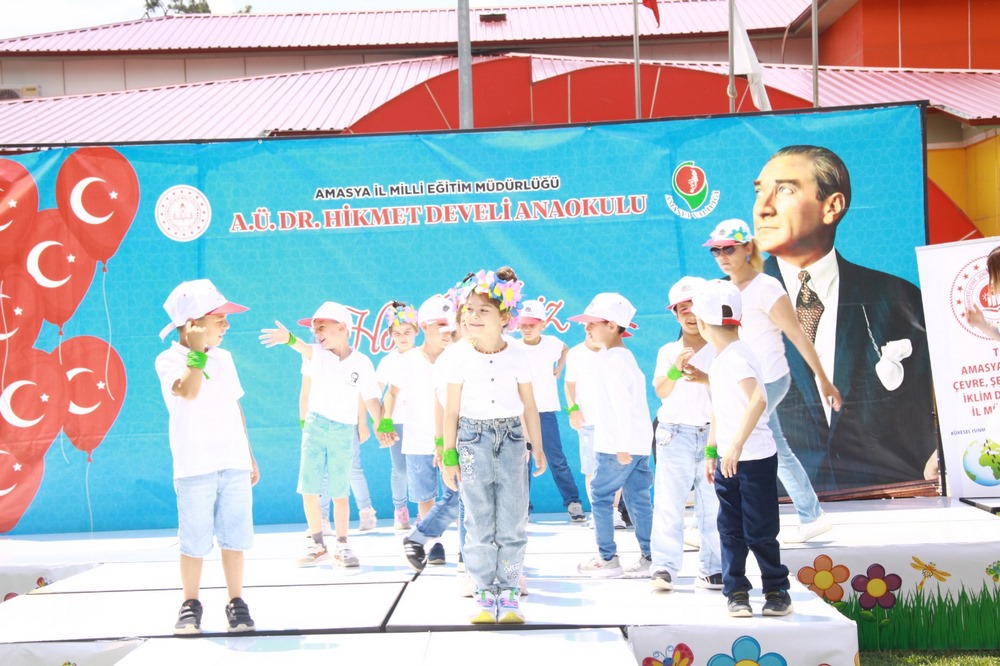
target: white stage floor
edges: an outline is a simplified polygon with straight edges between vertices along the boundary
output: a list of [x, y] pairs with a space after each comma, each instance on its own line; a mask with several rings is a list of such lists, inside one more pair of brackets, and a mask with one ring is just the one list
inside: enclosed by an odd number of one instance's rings
[[[913, 556], [942, 565], [961, 551], [996, 559], [995, 544], [1000, 542], [1000, 517], [947, 498], [831, 503], [823, 505], [835, 527], [811, 543], [784, 547], [783, 558], [792, 573], [795, 614], [785, 618], [761, 618], [759, 589], [753, 597], [754, 619], [729, 619], [721, 593], [693, 588], [698, 553], [689, 547], [675, 592], [656, 592], [646, 580], [593, 580], [580, 575], [575, 567], [595, 552], [593, 531], [557, 515], [532, 516], [526, 564], [530, 594], [521, 600], [529, 623], [512, 628], [468, 625], [471, 600], [462, 597], [455, 563], [457, 532], [453, 527], [443, 538], [450, 562], [415, 575], [403, 560], [400, 534], [385, 520], [372, 533], [351, 532], [351, 545], [362, 562], [358, 569], [341, 569], [328, 563], [311, 569], [294, 566], [307, 544], [301, 525], [259, 527], [254, 548], [247, 553], [244, 594], [259, 630], [252, 636], [225, 636], [225, 588], [217, 549], [206, 561], [203, 574], [204, 636], [174, 639], [171, 631], [181, 599], [176, 535], [166, 532], [4, 537], [0, 541], [0, 593], [19, 593], [0, 605], [0, 664], [89, 664], [227, 663], [268, 664], [313, 663], [328, 656], [346, 664], [396, 660], [414, 664], [507, 663], [526, 654], [583, 664], [638, 664], [648, 656], [670, 665], [673, 650], [691, 649], [698, 665], [717, 653], [737, 655], [730, 646], [779, 654], [789, 663], [853, 664], [858, 645], [856, 625], [794, 578], [802, 567], [812, 567], [822, 554], [848, 566], [854, 576], [876, 561], [904, 578], [904, 589], [923, 577], [909, 565]], [[615, 532], [623, 564], [631, 563], [640, 554], [632, 530]], [[782, 525], [792, 527], [796, 519], [790, 507], [782, 507]], [[964, 582], [956, 574], [943, 585]]]

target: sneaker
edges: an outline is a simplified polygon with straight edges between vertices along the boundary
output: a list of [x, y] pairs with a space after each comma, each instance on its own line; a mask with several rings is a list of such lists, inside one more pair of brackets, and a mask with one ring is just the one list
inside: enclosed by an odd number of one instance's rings
[[433, 565], [444, 565], [446, 562], [446, 556], [444, 547], [440, 542], [436, 542], [430, 549], [428, 554], [427, 563]]
[[466, 569], [463, 554], [460, 552], [458, 557], [457, 568], [457, 573], [465, 573]]
[[651, 558], [648, 556], [642, 555], [636, 562], [624, 569], [623, 578], [631, 579], [646, 578], [650, 577]]
[[477, 587], [473, 578], [468, 574], [460, 574], [459, 579], [459, 586], [460, 596], [472, 598], [476, 595]]
[[628, 528], [623, 517], [621, 511], [616, 509], [613, 515], [614, 529], [619, 530], [624, 530]]
[[519, 606], [519, 599], [520, 593], [516, 590], [510, 589], [501, 593], [497, 601], [497, 621], [501, 624], [523, 624], [525, 621], [524, 615]]
[[700, 549], [700, 545], [701, 541], [700, 536], [700, 531], [696, 525], [689, 525], [684, 529], [683, 536], [683, 543], [696, 549]]
[[239, 597], [234, 597], [226, 607], [226, 614], [228, 622], [228, 631], [231, 633], [250, 632], [255, 630], [255, 624], [251, 617], [247, 606], [243, 599]]
[[411, 568], [420, 573], [424, 568], [427, 560], [427, 556], [423, 545], [404, 536], [403, 543], [404, 554]]
[[728, 611], [730, 616], [743, 618], [752, 617], [753, 613], [749, 601], [749, 594], [745, 591], [735, 591], [728, 597]]
[[519, 578], [518, 585], [518, 591], [521, 596], [527, 596], [529, 593], [526, 581], [526, 578], [524, 574], [521, 574]]
[[195, 599], [189, 599], [184, 601], [178, 613], [178, 617], [173, 633], [178, 635], [201, 634], [201, 629], [200, 624], [203, 612], [203, 607], [199, 600]]
[[570, 517], [571, 523], [582, 523], [586, 521], [586, 516], [582, 508], [582, 504], [578, 501], [568, 503], [567, 507], [567, 511]]
[[673, 584], [671, 575], [666, 571], [655, 571], [650, 574], [651, 582], [654, 588], [666, 591], [673, 591]]
[[790, 534], [783, 537], [783, 541], [787, 543], [802, 543], [827, 532], [832, 529], [832, 524], [828, 516], [825, 512], [821, 512], [820, 516], [815, 521], [799, 525], [797, 529]]
[[469, 621], [473, 624], [495, 624], [497, 621], [497, 601], [495, 596], [491, 590], [479, 590], [474, 593], [474, 597], [476, 606], [475, 611]]
[[376, 518], [375, 509], [371, 508], [359, 510], [359, 531], [369, 531], [375, 529], [376, 525]]
[[610, 560], [604, 560], [599, 554], [587, 562], [579, 564], [577, 568], [578, 572], [589, 575], [596, 578], [611, 578], [623, 576], [624, 570], [620, 564], [618, 556], [614, 555]]
[[707, 576], [701, 575], [696, 578], [694, 585], [698, 588], [717, 590], [723, 589], [722, 573], [716, 573]]
[[793, 605], [789, 593], [784, 590], [775, 590], [765, 593], [765, 601], [762, 612], [763, 616], [784, 616], [793, 612]]
[[303, 567], [316, 566], [318, 563], [329, 559], [329, 552], [324, 545], [313, 542], [308, 546], [306, 555], [297, 561], [298, 566]]
[[359, 560], [353, 552], [347, 543], [342, 542], [338, 542], [335, 549], [334, 558], [336, 562], [339, 566], [347, 568], [359, 566]]
[[394, 529], [399, 530], [406, 530], [410, 529], [410, 519], [407, 506], [403, 506], [396, 509], [394, 513]]

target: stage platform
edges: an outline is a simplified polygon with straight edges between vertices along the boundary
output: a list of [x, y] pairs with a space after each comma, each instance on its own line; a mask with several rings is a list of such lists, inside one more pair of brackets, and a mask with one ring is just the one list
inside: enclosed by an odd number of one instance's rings
[[[470, 600], [463, 597], [456, 568], [457, 530], [451, 529], [443, 539], [450, 563], [416, 574], [407, 567], [401, 551], [401, 535], [383, 520], [375, 531], [351, 534], [351, 545], [362, 562], [358, 569], [340, 569], [328, 563], [308, 569], [294, 566], [307, 545], [300, 525], [258, 527], [255, 548], [247, 553], [244, 594], [259, 629], [253, 636], [225, 634], [225, 588], [217, 549], [206, 561], [203, 574], [204, 634], [196, 638], [173, 638], [172, 627], [180, 600], [176, 535], [166, 531], [85, 535], [14, 536], [0, 539], [0, 592], [9, 596], [0, 606], [0, 663], [21, 665], [73, 663], [77, 666], [112, 664], [311, 664], [328, 656], [344, 665], [398, 661], [415, 664], [503, 663], [524, 658], [585, 664], [705, 664], [720, 654], [718, 663], [757, 662], [770, 653], [790, 664], [854, 665], [860, 637], [862, 647], [951, 647], [947, 645], [899, 645], [908, 641], [981, 641], [966, 648], [997, 649], [988, 603], [1000, 607], [990, 565], [1000, 558], [1000, 518], [956, 500], [919, 498], [826, 503], [834, 528], [812, 542], [783, 547], [783, 558], [792, 573], [795, 613], [785, 618], [761, 618], [759, 588], [752, 597], [754, 619], [729, 619], [721, 593], [694, 588], [698, 553], [688, 546], [677, 590], [668, 594], [654, 590], [647, 580], [596, 580], [580, 576], [575, 567], [595, 552], [593, 530], [569, 523], [565, 515], [534, 515], [530, 524], [527, 569], [529, 594], [521, 600], [528, 623], [517, 627], [469, 625]], [[942, 602], [981, 594], [956, 613], [985, 615], [980, 636], [974, 627], [960, 632], [952, 621], [950, 633], [926, 630], [926, 613], [940, 613]], [[632, 563], [639, 555], [633, 532], [615, 532], [623, 564]], [[781, 507], [784, 528], [796, 524], [791, 507]]]

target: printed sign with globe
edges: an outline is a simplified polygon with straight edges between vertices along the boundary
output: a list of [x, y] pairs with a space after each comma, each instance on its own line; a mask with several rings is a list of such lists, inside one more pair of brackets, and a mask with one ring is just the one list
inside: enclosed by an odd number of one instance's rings
[[973, 441], [967, 448], [963, 456], [963, 464], [964, 470], [969, 478], [976, 483], [985, 486], [1000, 486], [1000, 444], [988, 438], [984, 441]]

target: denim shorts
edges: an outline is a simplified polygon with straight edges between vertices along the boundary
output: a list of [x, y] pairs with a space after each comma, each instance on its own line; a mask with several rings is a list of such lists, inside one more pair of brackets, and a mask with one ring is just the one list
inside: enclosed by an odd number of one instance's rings
[[177, 500], [180, 552], [187, 557], [202, 558], [212, 550], [214, 534], [220, 548], [235, 551], [244, 551], [253, 547], [252, 495], [249, 470], [237, 470], [229, 469], [202, 475], [173, 479]]
[[596, 455], [594, 451], [594, 426], [585, 426], [580, 427], [578, 431], [580, 453], [581, 473], [587, 476], [594, 476], [596, 469]]
[[326, 491], [330, 498], [346, 498], [350, 492], [350, 478], [354, 453], [353, 445], [355, 429], [355, 425], [336, 422], [311, 412], [306, 417], [302, 434], [300, 468], [297, 492], [301, 494], [322, 494], [324, 473], [326, 470], [328, 479]]
[[417, 503], [435, 499], [438, 494], [438, 472], [433, 463], [434, 455], [406, 454], [406, 472], [409, 498], [411, 502]]

